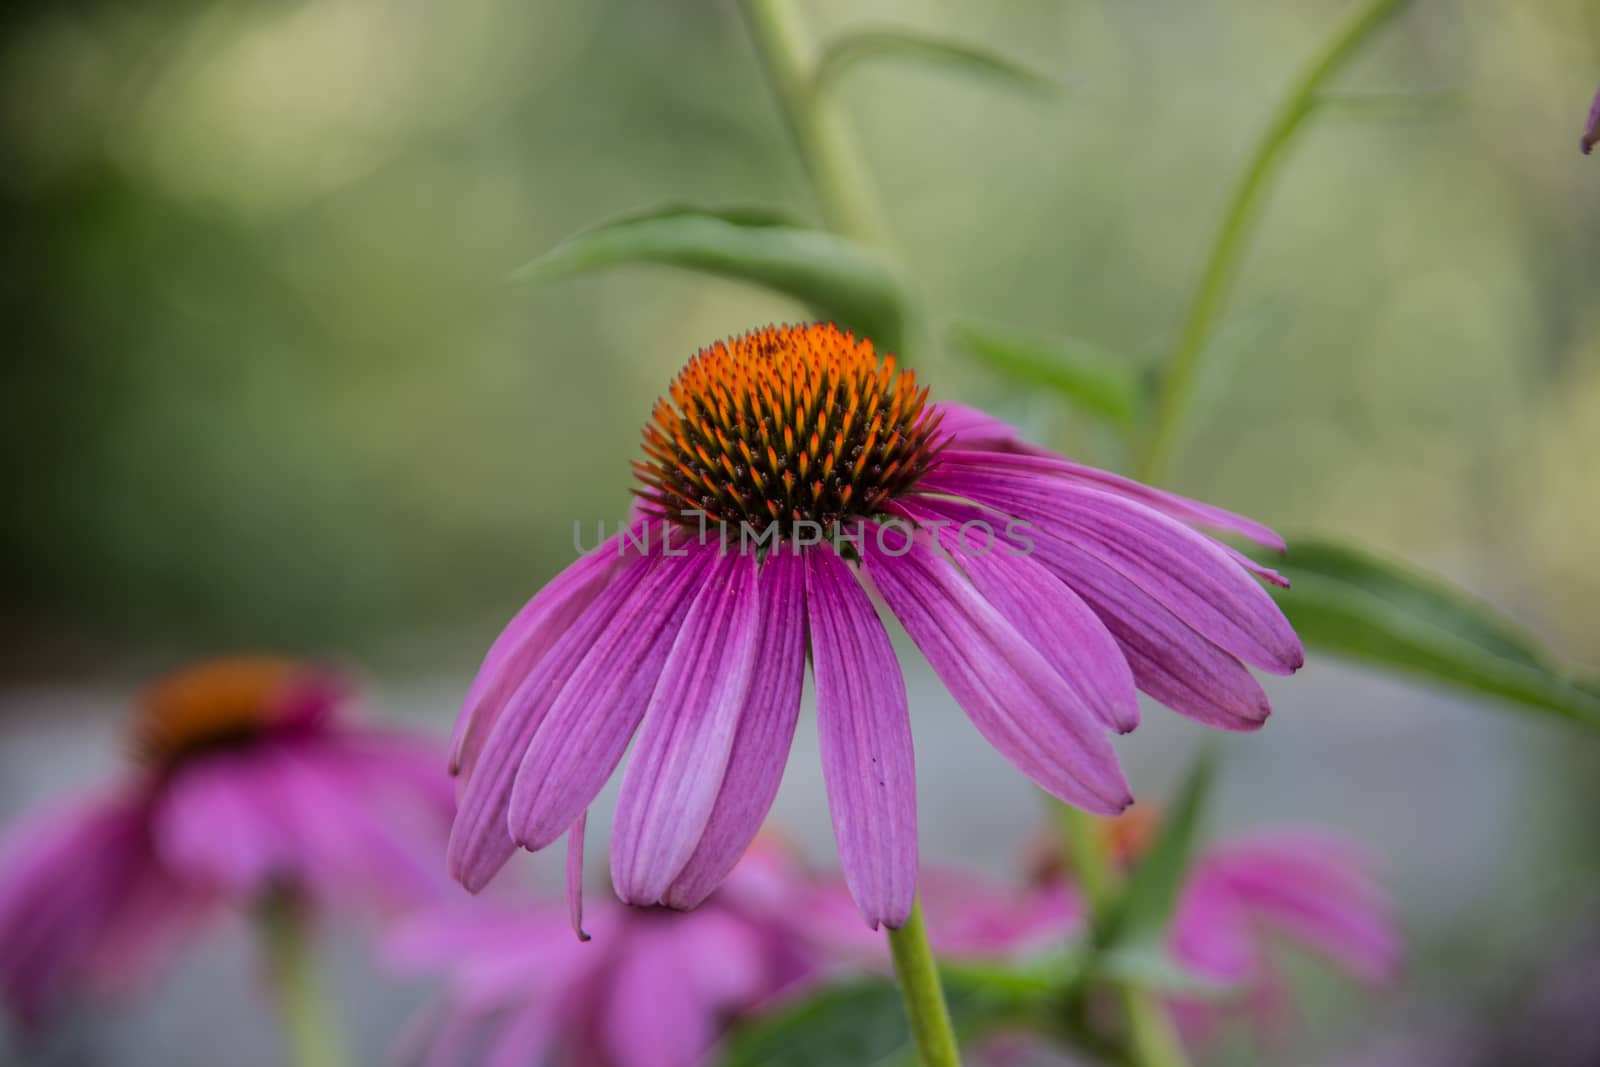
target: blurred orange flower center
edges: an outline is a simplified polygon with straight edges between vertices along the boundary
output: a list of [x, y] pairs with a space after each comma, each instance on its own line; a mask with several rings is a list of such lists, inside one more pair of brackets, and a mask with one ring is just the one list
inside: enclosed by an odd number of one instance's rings
[[131, 725], [131, 739], [136, 756], [147, 763], [168, 765], [194, 753], [253, 739], [276, 723], [295, 682], [305, 675], [304, 667], [292, 660], [269, 657], [239, 657], [215, 660], [180, 670], [153, 683], [138, 700]]
[[643, 436], [646, 460], [633, 464], [645, 488], [636, 492], [691, 529], [701, 522], [746, 523], [759, 532], [776, 523], [784, 535], [799, 521], [813, 521], [826, 529], [847, 518], [875, 515], [887, 500], [911, 490], [936, 453], [937, 420], [926, 407], [927, 389], [917, 389], [914, 372], [898, 370], [892, 355], [879, 358], [871, 343], [828, 324], [767, 327], [699, 351], [672, 383], [669, 396], [658, 401]]

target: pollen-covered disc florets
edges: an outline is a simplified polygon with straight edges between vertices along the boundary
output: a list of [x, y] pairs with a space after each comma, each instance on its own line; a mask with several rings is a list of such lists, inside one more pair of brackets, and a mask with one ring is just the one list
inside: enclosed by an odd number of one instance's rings
[[144, 762], [168, 767], [194, 753], [251, 741], [269, 731], [317, 720], [330, 709], [337, 686], [328, 675], [291, 659], [265, 656], [243, 656], [212, 660], [173, 672], [148, 687], [135, 706], [130, 733], [135, 755]]
[[927, 389], [917, 389], [914, 372], [898, 370], [892, 355], [879, 358], [871, 343], [824, 322], [810, 325], [766, 327], [704, 349], [695, 356], [672, 383], [669, 396], [658, 401], [643, 437], [647, 459], [634, 465], [646, 488], [636, 491], [668, 517], [693, 527], [700, 523], [745, 524], [759, 533], [776, 524], [780, 535], [790, 534], [797, 522], [814, 522], [826, 530], [846, 519], [875, 515], [887, 501], [910, 490], [928, 467], [941, 444], [935, 415], [926, 407]]

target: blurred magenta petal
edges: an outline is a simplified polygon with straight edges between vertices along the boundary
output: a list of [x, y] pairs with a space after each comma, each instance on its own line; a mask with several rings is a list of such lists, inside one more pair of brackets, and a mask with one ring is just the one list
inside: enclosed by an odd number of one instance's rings
[[809, 555], [806, 584], [822, 763], [830, 810], [845, 877], [863, 918], [875, 930], [881, 923], [896, 928], [908, 919], [915, 894], [917, 855], [914, 759], [905, 690], [891, 644], [866, 594], [842, 560], [826, 549]]
[[1581, 143], [1583, 154], [1587, 155], [1591, 154], [1596, 144], [1600, 142], [1600, 91], [1597, 92], [1590, 109]]
[[758, 844], [703, 906], [691, 913], [627, 907], [610, 900], [591, 910], [592, 942], [576, 942], [560, 910], [534, 899], [467, 898], [420, 912], [398, 925], [388, 939], [386, 957], [400, 971], [440, 974], [445, 985], [437, 1003], [420, 1017], [403, 1050], [410, 1059], [462, 1067], [491, 1067], [512, 1062], [584, 1067], [692, 1067], [705, 1062], [731, 1021], [804, 989], [819, 973], [820, 959], [801, 910], [809, 899], [780, 849]]

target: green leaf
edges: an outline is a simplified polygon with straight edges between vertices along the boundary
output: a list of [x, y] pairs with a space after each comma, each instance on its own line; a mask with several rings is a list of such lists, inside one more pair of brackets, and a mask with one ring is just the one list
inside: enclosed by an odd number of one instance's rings
[[869, 338], [881, 349], [900, 352], [904, 338], [906, 294], [890, 262], [875, 252], [837, 235], [800, 225], [758, 208], [712, 211], [686, 207], [669, 207], [616, 220], [578, 234], [511, 273], [513, 281], [545, 281], [623, 264], [654, 263], [676, 266], [762, 285], [804, 302], [818, 315]]
[[1209, 746], [1201, 751], [1161, 823], [1158, 836], [1135, 867], [1118, 906], [1109, 920], [1101, 949], [1105, 956], [1120, 951], [1158, 952], [1164, 944], [1167, 928], [1199, 844], [1199, 826], [1209, 798], [1215, 763]]
[[1051, 77], [1025, 65], [976, 45], [900, 28], [860, 29], [835, 38], [824, 47], [812, 78], [812, 92], [819, 95], [832, 89], [846, 72], [866, 60], [888, 58], [941, 66], [989, 80], [1036, 95], [1056, 95], [1060, 90], [1060, 83]]
[[[721, 1067], [812, 1067], [838, 1064], [853, 1067], [915, 1067], [917, 1058], [899, 992], [891, 980], [869, 977], [829, 986], [776, 1013], [737, 1027], [720, 1062]], [[940, 967], [954, 1027], [963, 1043], [1002, 1025], [1042, 1012], [1052, 986], [1028, 976], [981, 969]]]
[[1085, 343], [1073, 340], [1049, 343], [999, 335], [974, 326], [956, 326], [951, 333], [952, 343], [986, 367], [1024, 385], [1049, 388], [1078, 407], [1126, 428], [1140, 412], [1143, 396], [1140, 377], [1134, 368], [1101, 353]]
[[1600, 689], [1594, 681], [1575, 681], [1551, 665], [1536, 644], [1491, 607], [1431, 577], [1342, 546], [1320, 542], [1295, 542], [1285, 560], [1272, 562], [1291, 582], [1291, 588], [1272, 590], [1305, 644], [1340, 655], [1503, 699], [1526, 708], [1551, 713], [1600, 728]]

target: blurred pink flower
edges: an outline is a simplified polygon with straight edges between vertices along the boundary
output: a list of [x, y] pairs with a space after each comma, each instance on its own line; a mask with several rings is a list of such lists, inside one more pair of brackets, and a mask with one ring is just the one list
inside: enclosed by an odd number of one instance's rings
[[512, 620], [487, 653], [459, 716], [451, 763], [464, 785], [448, 852], [449, 870], [471, 891], [484, 887], [519, 846], [543, 850], [574, 828], [633, 743], [615, 815], [611, 863], [616, 894], [628, 903], [693, 908], [717, 886], [756, 834], [772, 803], [793, 739], [809, 651], [824, 777], [844, 877], [867, 924], [899, 927], [910, 914], [917, 876], [915, 774], [905, 689], [893, 647], [868, 591], [876, 591], [988, 742], [1053, 796], [1098, 814], [1120, 813], [1132, 799], [1109, 736], [1137, 725], [1139, 688], [1188, 717], [1229, 730], [1257, 729], [1271, 710], [1248, 666], [1288, 675], [1304, 662], [1299, 638], [1256, 578], [1283, 579], [1191, 526], [1220, 528], [1281, 550], [1281, 538], [1255, 522], [1027, 447], [1003, 423], [961, 406], [930, 404], [912, 373], [831, 324], [765, 328], [703, 349], [680, 373], [646, 427], [633, 525], [558, 575]]
[[0, 858], [0, 997], [23, 1022], [36, 1026], [59, 1002], [82, 987], [119, 992], [139, 980], [183, 943], [184, 936], [223, 908], [255, 906], [268, 892], [289, 892], [316, 904], [406, 905], [435, 898], [446, 883], [435, 859], [451, 814], [450, 790], [433, 745], [400, 732], [355, 724], [340, 713], [347, 687], [326, 670], [265, 657], [213, 660], [171, 675], [148, 689], [134, 715], [132, 735], [138, 766], [107, 790], [36, 813], [14, 829]]
[[467, 898], [412, 917], [397, 928], [388, 942], [392, 963], [407, 971], [443, 972], [447, 985], [438, 1002], [421, 1016], [405, 1044], [406, 1059], [435, 1067], [540, 1067], [554, 1062], [569, 1067], [691, 1067], [703, 1061], [732, 1021], [805, 987], [817, 973], [818, 958], [800, 925], [808, 921], [794, 888], [804, 882], [777, 848], [759, 841], [706, 903], [692, 913], [611, 903], [589, 916], [593, 940], [575, 940], [563, 910], [531, 899]]
[[1399, 975], [1404, 953], [1389, 897], [1372, 875], [1373, 861], [1364, 845], [1331, 830], [1299, 826], [1264, 829], [1235, 836], [1208, 848], [1198, 860], [1178, 901], [1169, 942], [1173, 957], [1194, 973], [1237, 991], [1222, 1000], [1178, 998], [1172, 1002], [1185, 1036], [1200, 1040], [1211, 1033], [1219, 1021], [1242, 1010], [1265, 1032], [1282, 1025], [1292, 1013], [1292, 1003], [1267, 948], [1276, 935], [1318, 955], [1355, 979], [1371, 985], [1387, 984]]
[[[1389, 898], [1371, 875], [1372, 861], [1363, 846], [1342, 834], [1317, 827], [1288, 826], [1247, 832], [1212, 844], [1199, 855], [1179, 896], [1169, 933], [1170, 955], [1195, 977], [1217, 983], [1219, 997], [1174, 997], [1169, 1000], [1187, 1039], [1202, 1041], [1224, 1020], [1244, 1014], [1265, 1031], [1283, 1025], [1293, 1012], [1288, 992], [1273, 963], [1269, 947], [1276, 936], [1314, 952], [1361, 982], [1378, 985], [1397, 977], [1403, 953]], [[931, 941], [940, 955], [955, 959], [1013, 958], [1062, 950], [1085, 934], [1086, 911], [1077, 889], [1061, 876], [1051, 837], [1049, 849], [1032, 857], [1032, 888], [1007, 887], [964, 872], [937, 869], [923, 874], [921, 891]], [[807, 910], [810, 929], [832, 952], [888, 966], [886, 946], [846, 919], [850, 907], [841, 886], [821, 886]], [[1154, 822], [1131, 814], [1102, 823], [1119, 860], [1130, 865], [1147, 845]]]

